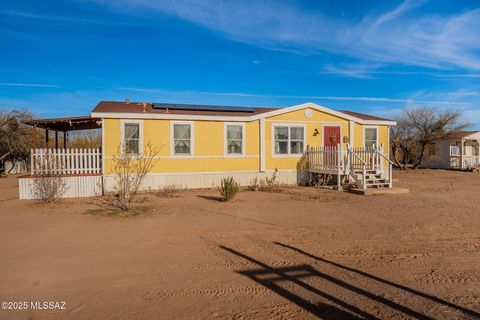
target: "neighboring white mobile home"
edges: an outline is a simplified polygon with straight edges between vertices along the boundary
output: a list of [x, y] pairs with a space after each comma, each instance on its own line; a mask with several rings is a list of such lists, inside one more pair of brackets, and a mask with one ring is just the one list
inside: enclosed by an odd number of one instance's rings
[[423, 166], [430, 168], [437, 168], [454, 169], [467, 170], [479, 168], [480, 164], [480, 131], [463, 131], [446, 140], [440, 140], [430, 144], [427, 149], [426, 160]]

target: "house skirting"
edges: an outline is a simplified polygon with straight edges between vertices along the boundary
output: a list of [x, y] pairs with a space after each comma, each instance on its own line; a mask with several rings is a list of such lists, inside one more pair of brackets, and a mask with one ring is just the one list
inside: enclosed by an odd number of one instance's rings
[[[246, 172], [239, 171], [235, 172], [169, 173], [151, 173], [146, 175], [141, 187], [141, 191], [149, 191], [160, 190], [169, 186], [174, 186], [180, 189], [189, 189], [214, 188], [220, 185], [222, 178], [232, 176], [241, 186], [248, 186], [256, 177], [260, 182], [260, 179], [264, 179], [273, 175], [273, 171], [259, 172]], [[115, 191], [115, 175], [90, 174], [80, 175], [63, 175], [62, 178], [66, 185], [66, 191], [60, 198], [76, 198], [83, 197], [102, 196], [102, 186], [105, 192], [109, 193]], [[288, 170], [277, 172], [277, 180], [280, 184], [287, 185], [305, 185], [308, 181], [308, 171], [304, 170]], [[35, 184], [35, 179], [43, 179], [42, 177], [26, 175], [18, 178], [19, 184], [19, 198], [23, 200], [29, 200], [37, 198], [34, 192]]]
[[[61, 198], [72, 198], [85, 197], [98, 196], [102, 195], [102, 178], [101, 174], [80, 174], [78, 175], [65, 175], [61, 176], [66, 186], [66, 191], [61, 196]], [[37, 198], [34, 192], [35, 184], [35, 180], [45, 178], [27, 175], [18, 178], [19, 184], [19, 198], [22, 200], [38, 199]]]
[[[256, 178], [261, 179], [268, 177], [272, 177], [273, 171], [259, 172], [246, 172], [239, 171], [235, 172], [204, 172], [200, 173], [196, 172], [186, 173], [153, 173], [147, 174], [142, 184], [141, 189], [145, 191], [150, 190], [160, 190], [169, 186], [174, 186], [181, 189], [188, 189], [211, 188], [217, 187], [220, 185], [222, 178], [232, 176], [240, 185], [245, 186], [251, 184], [252, 180]], [[304, 170], [289, 170], [287, 171], [277, 171], [277, 178], [278, 182], [285, 185], [304, 185], [308, 180], [308, 171]], [[105, 191], [109, 192], [114, 191], [115, 175], [105, 175], [104, 180]]]

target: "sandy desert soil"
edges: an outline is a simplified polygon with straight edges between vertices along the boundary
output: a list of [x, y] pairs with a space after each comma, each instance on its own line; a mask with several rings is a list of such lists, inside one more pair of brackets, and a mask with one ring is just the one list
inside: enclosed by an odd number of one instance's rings
[[321, 191], [308, 188], [290, 188], [282, 193], [242, 192], [234, 203], [217, 202], [215, 191], [188, 191], [171, 198], [149, 195], [141, 203], [154, 208], [152, 212], [131, 218], [90, 215], [84, 211], [102, 207], [101, 199], [72, 199], [50, 206], [17, 199], [16, 178], [0, 179], [0, 300], [5, 301], [65, 301], [67, 310], [0, 310], [0, 319], [296, 319], [304, 318], [339, 319], [480, 319], [480, 174], [446, 171], [420, 170], [416, 172], [396, 172], [397, 185], [410, 188], [411, 194], [372, 196], [368, 197], [333, 191]]

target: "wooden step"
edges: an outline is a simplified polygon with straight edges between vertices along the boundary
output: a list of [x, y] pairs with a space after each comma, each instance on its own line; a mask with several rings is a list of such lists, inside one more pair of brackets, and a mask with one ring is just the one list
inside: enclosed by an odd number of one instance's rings
[[384, 187], [389, 188], [390, 186], [388, 182], [384, 182], [382, 183], [367, 183], [366, 186], [368, 188], [379, 188]]

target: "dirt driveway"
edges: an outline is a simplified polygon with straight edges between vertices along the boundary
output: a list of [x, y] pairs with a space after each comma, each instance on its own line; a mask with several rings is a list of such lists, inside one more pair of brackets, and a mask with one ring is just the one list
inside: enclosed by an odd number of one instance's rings
[[99, 208], [100, 199], [71, 199], [52, 206], [45, 206], [33, 201], [18, 201], [16, 178], [0, 179], [0, 297], [2, 301], [65, 302], [65, 310], [1, 310], [0, 319], [291, 319], [310, 318], [333, 319], [384, 319], [388, 318], [425, 319], [480, 319], [480, 174], [422, 170], [415, 172], [396, 172], [397, 185], [410, 188], [411, 194], [364, 197], [345, 193], [293, 188], [281, 193], [242, 192], [235, 203], [222, 203], [215, 200], [216, 191], [181, 192], [174, 199], [149, 194], [141, 202], [155, 211], [132, 218], [112, 217], [84, 214], [88, 209]]

